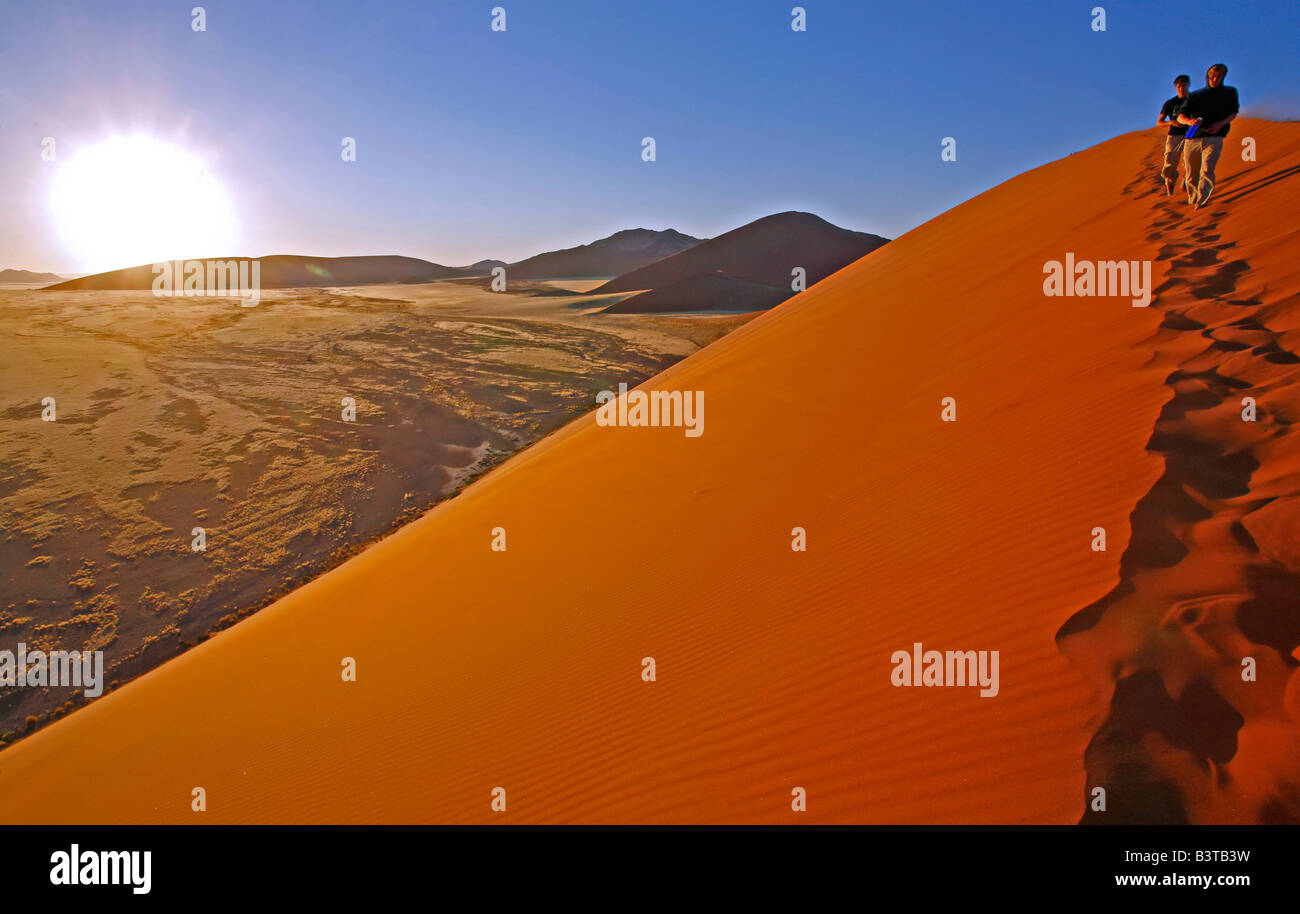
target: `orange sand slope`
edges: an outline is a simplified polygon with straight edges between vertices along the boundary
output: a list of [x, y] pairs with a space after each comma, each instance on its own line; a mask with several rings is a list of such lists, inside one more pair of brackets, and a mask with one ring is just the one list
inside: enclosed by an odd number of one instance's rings
[[[1165, 379], [1195, 352], [1170, 328], [1164, 292], [1145, 310], [1122, 298], [1044, 297], [1043, 264], [1050, 259], [1153, 259], [1155, 286], [1177, 277], [1154, 219], [1234, 247], [1236, 312], [1275, 315], [1300, 289], [1295, 262], [1300, 124], [1235, 123], [1220, 169], [1219, 202], [1194, 215], [1154, 191], [1160, 137], [1154, 129], [1123, 136], [1013, 179], [885, 246], [643, 385], [705, 392], [704, 435], [691, 439], [679, 428], [603, 428], [589, 415], [527, 451], [400, 532], [227, 632], [0, 753], [0, 821], [264, 822], [1075, 822], [1086, 813], [1085, 749], [1107, 720], [1116, 660], [1138, 636], [1122, 624], [1123, 601], [1061, 627], [1125, 581], [1131, 513], [1165, 475], [1166, 455], [1147, 446], [1173, 392]], [[894, 688], [890, 655], [917, 642], [927, 649], [1000, 651], [1000, 694], [982, 699], [974, 688]], [[1296, 728], [1293, 664], [1259, 640], [1261, 690], [1242, 715]], [[1273, 495], [1296, 474], [1295, 455], [1259, 449]], [[1147, 788], [1120, 775], [1109, 785], [1112, 809], [1137, 808], [1126, 790]], [[1295, 313], [1271, 332], [1280, 351], [1296, 348]], [[1262, 436], [1288, 420], [1261, 393]], [[1206, 817], [1251, 819], [1257, 809], [1219, 803]], [[1258, 162], [1241, 162], [1235, 143], [1248, 134], [1258, 141]], [[1252, 771], [1278, 770], [1286, 756], [1258, 752]], [[957, 422], [940, 422], [941, 398], [957, 398]], [[341, 658], [357, 659], [358, 682], [341, 681]], [[793, 527], [807, 528], [807, 552], [791, 550]], [[1095, 526], [1107, 528], [1108, 551], [1090, 549]], [[496, 526], [507, 529], [507, 552], [489, 549]], [[207, 812], [191, 811], [191, 790], [206, 789]], [[807, 790], [807, 812], [791, 811], [793, 788]], [[493, 787], [506, 788], [506, 812], [490, 809]], [[657, 681], [642, 681], [642, 658], [655, 658]], [[1297, 369], [1281, 358], [1270, 383]]]

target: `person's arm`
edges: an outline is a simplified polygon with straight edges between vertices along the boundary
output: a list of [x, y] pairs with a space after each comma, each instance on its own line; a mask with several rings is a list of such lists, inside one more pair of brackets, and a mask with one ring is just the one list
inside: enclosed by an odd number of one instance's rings
[[1207, 134], [1215, 134], [1221, 129], [1237, 117], [1237, 113], [1233, 112], [1223, 119], [1207, 126], [1203, 132]]
[[1239, 111], [1239, 100], [1236, 91], [1231, 87], [1227, 87], [1231, 94], [1231, 102], [1226, 106], [1227, 114], [1223, 118], [1205, 126], [1202, 130], [1204, 134], [1215, 135], [1235, 118]]

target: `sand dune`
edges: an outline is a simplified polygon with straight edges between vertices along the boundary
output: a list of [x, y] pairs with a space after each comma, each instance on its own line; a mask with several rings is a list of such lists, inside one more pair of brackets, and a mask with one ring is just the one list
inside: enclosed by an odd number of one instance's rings
[[61, 281], [65, 278], [57, 274], [36, 272], [20, 269], [0, 269], [0, 284], [33, 284], [42, 283], [46, 284]]
[[697, 245], [699, 239], [671, 229], [658, 231], [640, 228], [620, 231], [610, 236], [585, 245], [539, 254], [509, 265], [506, 274], [512, 279], [579, 278], [607, 278], [637, 269]]
[[[467, 271], [414, 258], [401, 256], [314, 257], [297, 255], [272, 255], [255, 258], [260, 264], [260, 288], [292, 288], [351, 285], [378, 283], [412, 283], [467, 276]], [[147, 290], [152, 288], [156, 276], [151, 263], [67, 280], [47, 287], [55, 291], [92, 290]], [[201, 258], [205, 265], [242, 259], [234, 256]]]
[[795, 294], [788, 289], [751, 282], [718, 272], [695, 275], [662, 287], [630, 296], [605, 309], [605, 313], [647, 313], [721, 311], [744, 312], [763, 310], [773, 307]]
[[[0, 821], [884, 822], [1074, 822], [1084, 816], [1087, 791], [1102, 780], [1118, 817], [1215, 821], [1295, 818], [1295, 615], [1277, 588], [1296, 567], [1295, 455], [1288, 432], [1294, 414], [1300, 125], [1240, 120], [1232, 133], [1258, 139], [1259, 162], [1224, 155], [1216, 204], [1195, 215], [1155, 192], [1158, 131], [1131, 133], [1012, 179], [898, 239], [648, 381], [644, 387], [705, 391], [707, 430], [695, 439], [674, 428], [599, 428], [590, 415], [570, 424], [371, 549], [194, 650], [0, 753]], [[1149, 309], [1120, 298], [1044, 297], [1042, 264], [1069, 252], [1086, 259], [1152, 259], [1159, 293]], [[917, 642], [938, 650], [999, 650], [1002, 684], [993, 699], [966, 688], [894, 688], [889, 657]], [[1196, 722], [1214, 717], [1203, 733], [1158, 735], [1161, 688]], [[1230, 681], [1247, 649], [1261, 661], [1253, 689]], [[1261, 421], [1247, 428], [1233, 417], [1246, 390], [1259, 397]], [[1226, 754], [1227, 703], [1243, 720], [1236, 755]], [[341, 682], [341, 658], [357, 658], [359, 681]], [[941, 398], [956, 397], [957, 422], [940, 422]], [[792, 527], [806, 527], [808, 552], [790, 550]], [[193, 787], [207, 789], [208, 812], [191, 812]], [[507, 811], [490, 811], [492, 788], [507, 788]], [[1093, 527], [1108, 529], [1108, 551], [1090, 549]], [[508, 530], [507, 552], [488, 548], [496, 526]], [[807, 789], [807, 813], [790, 810], [794, 787]], [[643, 657], [656, 659], [657, 682], [640, 679]]]
[[[318, 576], [507, 458], [591, 409], [597, 391], [612, 384], [645, 380], [744, 321], [744, 316], [687, 321], [672, 317], [586, 315], [587, 296], [497, 294], [456, 282], [269, 291], [256, 308], [217, 298], [193, 298], [183, 305], [145, 292], [57, 292], [0, 289], [0, 338], [15, 340], [0, 370], [0, 652], [21, 642], [34, 651], [104, 649], [106, 681], [126, 682]], [[0, 688], [0, 747], [84, 702], [79, 688]], [[57, 423], [39, 421], [45, 396], [57, 399]], [[201, 554], [191, 548], [195, 525], [212, 544]], [[342, 414], [344, 395], [356, 402], [354, 422]]]
[[593, 291], [600, 294], [641, 290], [656, 290], [706, 274], [720, 272], [736, 278], [781, 289], [788, 294], [792, 284], [792, 269], [802, 267], [806, 272], [806, 287], [813, 284], [886, 243], [887, 239], [838, 227], [810, 213], [786, 212], [767, 216], [643, 267], [620, 275]]
[[[1284, 216], [1300, 202], [1300, 125], [1247, 124], [1241, 132], [1273, 147], [1274, 154], [1225, 185], [1206, 211], [1189, 216], [1182, 201], [1153, 193], [1144, 175], [1125, 188], [1125, 196], [1143, 204], [1147, 237], [1165, 271], [1158, 302], [1164, 321], [1145, 344], [1164, 377], [1167, 398], [1146, 448], [1164, 460], [1164, 472], [1133, 509], [1131, 540], [1115, 588], [1071, 617], [1059, 632], [1062, 648], [1107, 687], [1110, 707], [1087, 752], [1089, 782], [1110, 784], [1117, 799], [1104, 814], [1088, 810], [1085, 822], [1300, 822], [1300, 551], [1300, 440], [1292, 431], [1300, 413], [1300, 269], [1294, 220]], [[1242, 676], [1245, 657], [1259, 668], [1252, 682]], [[1253, 400], [1255, 420], [1242, 421]]]

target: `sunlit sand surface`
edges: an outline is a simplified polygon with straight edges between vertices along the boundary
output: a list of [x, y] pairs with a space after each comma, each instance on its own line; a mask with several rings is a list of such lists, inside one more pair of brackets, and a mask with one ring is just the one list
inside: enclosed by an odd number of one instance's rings
[[[264, 292], [261, 305], [244, 308], [234, 299], [156, 298], [145, 292], [44, 292], [0, 289], [0, 327], [7, 341], [0, 371], [0, 507], [0, 633], [11, 651], [20, 640], [33, 649], [104, 649], [109, 679], [122, 683], [332, 566], [350, 552], [417, 515], [492, 465], [592, 407], [598, 389], [643, 380], [742, 322], [585, 318], [587, 299], [488, 293], [465, 282], [422, 285]], [[0, 731], [12, 738], [80, 694], [75, 690], [5, 689], [0, 692]], [[42, 398], [55, 397], [57, 422], [41, 422]], [[191, 550], [195, 526], [206, 529], [206, 551]], [[344, 422], [342, 398], [356, 400], [356, 422]]]
[[[688, 439], [679, 428], [608, 428], [581, 416], [368, 550], [171, 662], [0, 752], [0, 820], [91, 822], [855, 822], [1300, 821], [1296, 510], [1300, 287], [1295, 216], [1300, 200], [1300, 124], [1237, 120], [1232, 134], [1257, 138], [1258, 162], [1224, 153], [1214, 203], [1194, 214], [1159, 189], [1160, 130], [1135, 131], [1014, 178], [919, 227], [663, 371], [644, 386], [706, 393], [705, 434]], [[1043, 265], [1070, 252], [1085, 260], [1151, 260], [1156, 294], [1146, 309], [1117, 298], [1045, 298]], [[891, 655], [919, 641], [929, 649], [1000, 651], [1000, 692], [893, 686]], [[265, 381], [302, 404], [292, 431], [346, 454], [359, 430], [330, 423], [339, 391], [322, 392], [310, 368], [289, 369], [283, 342]], [[391, 333], [379, 318], [344, 353], [384, 342], [386, 358], [450, 360], [476, 378], [482, 362], [441, 337]], [[201, 418], [219, 409], [197, 391], [220, 380], [202, 362], [119, 345], [115, 365], [142, 361], [185, 383]], [[183, 426], [195, 413], [153, 391], [143, 418]], [[56, 349], [64, 375], [107, 360], [90, 345]], [[496, 321], [455, 313], [440, 319], [472, 323], [488, 354], [503, 349]], [[24, 452], [29, 469], [73, 446], [31, 441]], [[82, 380], [73, 408], [89, 412], [106, 380]], [[1110, 819], [1089, 810], [1095, 787], [1106, 789]], [[1258, 398], [1258, 422], [1240, 421], [1245, 395]], [[353, 384], [391, 373], [335, 369]], [[792, 528], [806, 529], [807, 552], [791, 550]], [[495, 527], [508, 531], [508, 551], [490, 549]], [[207, 812], [191, 810], [194, 787], [207, 790]], [[940, 421], [945, 397], [956, 399], [957, 421]], [[357, 682], [339, 676], [344, 657], [357, 661]], [[1257, 679], [1242, 680], [1243, 656], [1257, 659]], [[22, 403], [42, 395], [25, 372]], [[1106, 551], [1092, 549], [1097, 526], [1109, 531]], [[247, 316], [212, 334], [247, 332]], [[655, 659], [657, 680], [642, 680], [644, 658]], [[491, 809], [496, 787], [508, 793], [504, 812]], [[238, 438], [211, 453], [220, 466]]]

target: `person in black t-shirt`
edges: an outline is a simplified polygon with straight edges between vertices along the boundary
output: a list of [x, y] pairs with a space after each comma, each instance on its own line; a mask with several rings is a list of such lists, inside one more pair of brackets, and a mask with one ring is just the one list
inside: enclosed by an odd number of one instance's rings
[[1156, 125], [1170, 124], [1165, 141], [1164, 159], [1161, 171], [1167, 195], [1172, 195], [1178, 176], [1178, 162], [1188, 127], [1177, 121], [1177, 115], [1187, 97], [1190, 84], [1190, 76], [1183, 74], [1175, 77], [1174, 84], [1176, 95], [1165, 102], [1162, 107]]
[[1224, 85], [1227, 69], [1223, 63], [1217, 63], [1209, 68], [1206, 75], [1206, 87], [1190, 94], [1175, 117], [1179, 123], [1198, 128], [1193, 136], [1184, 141], [1184, 171], [1189, 203], [1196, 209], [1208, 204], [1214, 186], [1216, 165], [1222, 150], [1223, 140], [1239, 110], [1239, 98], [1236, 88]]

